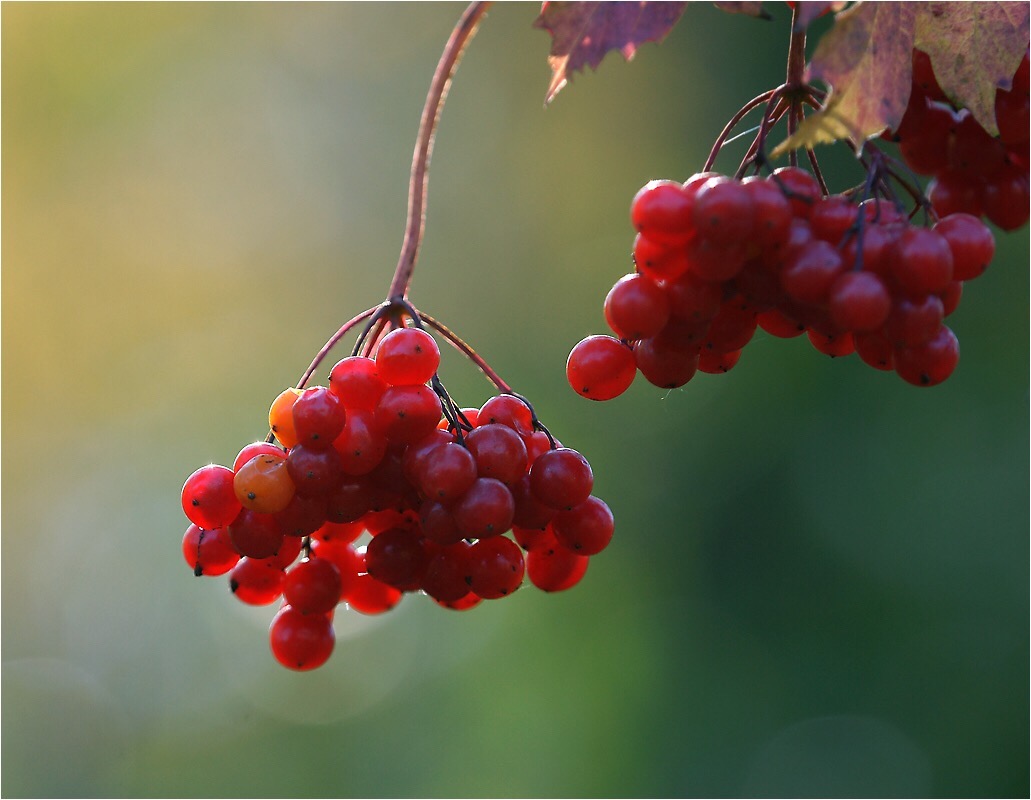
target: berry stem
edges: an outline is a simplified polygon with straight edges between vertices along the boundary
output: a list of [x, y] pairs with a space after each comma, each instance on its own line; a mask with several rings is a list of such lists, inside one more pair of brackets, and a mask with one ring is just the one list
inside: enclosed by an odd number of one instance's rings
[[296, 388], [300, 389], [304, 388], [307, 382], [333, 347], [355, 326], [365, 320], [378, 314], [384, 306], [377, 305], [362, 312], [349, 320], [327, 341], [316, 355], [297, 383]]
[[418, 315], [421, 320], [439, 333], [453, 346], [475, 364], [485, 376], [501, 393], [514, 394], [510, 386], [499, 376], [473, 348], [442, 323], [421, 311], [417, 311]]
[[455, 27], [444, 49], [433, 76], [421, 117], [411, 169], [406, 226], [398, 263], [387, 294], [388, 300], [402, 299], [406, 296], [412, 277], [424, 230], [429, 166], [437, 125], [450, 84], [465, 47], [471, 39], [491, 2], [473, 2], [468, 6]]
[[806, 85], [804, 78], [805, 66], [806, 27], [799, 24], [798, 18], [802, 3], [794, 3], [792, 7], [791, 33], [787, 63], [787, 70], [785, 86], [788, 90], [795, 90], [804, 89]]
[[714, 143], [709, 155], [700, 172], [707, 172], [712, 168], [721, 149], [726, 142], [728, 137], [733, 130], [748, 113], [758, 106], [768, 101], [777, 90], [771, 89], [759, 95], [746, 103], [728, 122]]

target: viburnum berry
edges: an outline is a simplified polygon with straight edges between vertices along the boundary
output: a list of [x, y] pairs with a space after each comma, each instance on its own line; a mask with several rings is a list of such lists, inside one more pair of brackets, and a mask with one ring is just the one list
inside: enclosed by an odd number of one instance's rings
[[287, 457], [281, 452], [255, 456], [238, 470], [233, 481], [234, 492], [240, 504], [249, 510], [265, 514], [273, 514], [286, 508], [294, 496], [296, 488], [288, 470]]
[[442, 414], [440, 401], [436, 394], [425, 384], [390, 386], [381, 397], [375, 413], [375, 422], [383, 432], [389, 442], [408, 444], [429, 434], [436, 429]]
[[534, 586], [545, 592], [555, 592], [568, 590], [581, 581], [588, 569], [590, 558], [563, 547], [552, 541], [551, 546], [541, 546], [528, 551], [525, 558], [525, 569], [527, 577]]
[[551, 522], [551, 527], [557, 541], [563, 546], [581, 555], [595, 555], [607, 547], [612, 538], [614, 530], [614, 519], [611, 511], [605, 502], [591, 495], [587, 500], [571, 509], [557, 514]]
[[244, 557], [229, 571], [229, 585], [231, 591], [237, 599], [247, 604], [260, 606], [274, 603], [282, 594], [282, 587], [285, 576], [284, 570], [259, 559]]
[[611, 329], [622, 339], [635, 340], [646, 338], [659, 332], [665, 324], [670, 314], [670, 303], [666, 292], [652, 280], [642, 274], [634, 273], [622, 277], [614, 285], [606, 297], [603, 306], [605, 318]]
[[345, 407], [341, 400], [326, 387], [313, 387], [303, 391], [292, 405], [292, 415], [297, 443], [313, 451], [327, 451], [344, 428], [346, 418]]
[[663, 180], [648, 182], [637, 194], [631, 204], [631, 220], [635, 229], [652, 241], [664, 245], [676, 245], [685, 243], [691, 235], [692, 195], [676, 182]]
[[376, 361], [370, 358], [359, 356], [344, 358], [335, 364], [331, 371], [329, 381], [329, 389], [343, 401], [346, 409], [351, 410], [374, 411], [387, 387], [386, 382], [379, 376]]
[[502, 534], [511, 528], [515, 509], [513, 496], [508, 488], [499, 480], [492, 478], [477, 478], [470, 487], [451, 507], [451, 513], [458, 531], [466, 538], [485, 538]]
[[512, 429], [499, 423], [490, 423], [476, 428], [465, 437], [465, 446], [473, 458], [477, 476], [497, 479], [509, 487], [521, 480], [527, 471], [528, 463], [527, 448], [522, 438]]
[[267, 558], [276, 554], [283, 543], [284, 534], [273, 515], [244, 508], [228, 528], [229, 535], [234, 547], [240, 555], [258, 559]]
[[279, 663], [288, 668], [299, 671], [305, 671], [317, 668], [325, 663], [332, 653], [336, 641], [331, 618], [326, 614], [305, 614], [289, 605], [284, 605], [272, 620], [269, 631], [271, 651]]
[[480, 407], [477, 424], [480, 426], [493, 423], [501, 424], [511, 428], [522, 436], [530, 436], [534, 431], [531, 410], [523, 401], [511, 394], [500, 394], [489, 399]]
[[203, 529], [195, 524], [191, 524], [184, 535], [182, 546], [183, 555], [187, 563], [198, 577], [203, 575], [216, 576], [224, 574], [233, 568], [240, 559], [240, 555], [233, 546], [226, 528]]
[[436, 372], [440, 361], [440, 354], [438, 346], [432, 336], [419, 328], [399, 328], [390, 332], [380, 341], [376, 355], [376, 369], [380, 378], [391, 386], [427, 383]]
[[557, 448], [541, 455], [534, 463], [529, 472], [530, 491], [537, 500], [547, 506], [557, 509], [571, 509], [583, 502], [589, 497], [593, 486], [593, 472], [587, 460], [578, 452], [570, 448]]
[[294, 427], [293, 412], [293, 405], [303, 391], [295, 388], [288, 388], [278, 395], [270, 407], [269, 416], [270, 427], [277, 440], [286, 448], [292, 447], [298, 443], [298, 438]]
[[208, 465], [197, 470], [187, 478], [182, 491], [182, 507], [189, 520], [201, 528], [210, 529], [224, 527], [231, 523], [243, 508], [234, 490], [234, 473], [226, 467], [218, 465]]
[[525, 573], [525, 564], [522, 550], [515, 542], [505, 536], [496, 536], [477, 541], [469, 550], [467, 555], [469, 588], [478, 596], [484, 599], [497, 599], [511, 594], [517, 590], [521, 584]]
[[627, 346], [612, 337], [601, 335], [594, 335], [586, 338], [574, 346], [567, 359], [566, 372], [568, 383], [580, 396], [600, 401], [609, 400], [622, 394], [631, 384], [636, 374], [636, 366], [633, 351]]
[[283, 583], [283, 594], [285, 602], [303, 614], [326, 614], [335, 608], [341, 597], [341, 577], [339, 569], [332, 561], [324, 558], [302, 560], [287, 571]]
[[947, 325], [941, 325], [937, 332], [927, 341], [918, 345], [900, 347], [895, 350], [894, 359], [894, 367], [897, 374], [909, 383], [918, 386], [932, 386], [940, 383], [949, 377], [954, 370], [959, 360], [959, 346], [957, 337]]
[[358, 563], [358, 572], [356, 576], [344, 598], [350, 608], [360, 613], [368, 615], [375, 615], [384, 613], [395, 607], [400, 601], [403, 595], [402, 591], [379, 580], [367, 572], [364, 547], [355, 552]]

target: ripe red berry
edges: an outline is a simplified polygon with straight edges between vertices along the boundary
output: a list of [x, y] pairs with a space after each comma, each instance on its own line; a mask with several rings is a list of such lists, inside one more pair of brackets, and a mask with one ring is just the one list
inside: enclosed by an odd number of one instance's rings
[[240, 555], [233, 546], [226, 528], [203, 529], [192, 523], [186, 531], [182, 543], [182, 552], [187, 563], [198, 577], [203, 575], [212, 576], [222, 575], [232, 569], [240, 559]]
[[636, 230], [653, 241], [667, 245], [677, 245], [685, 243], [692, 236], [691, 218], [692, 195], [679, 184], [671, 181], [662, 180], [650, 182], [640, 189], [631, 204], [631, 221]]
[[479, 540], [468, 550], [468, 586], [478, 596], [484, 599], [497, 599], [511, 594], [518, 589], [522, 582], [525, 570], [525, 565], [522, 549], [513, 541], [502, 535]]
[[228, 526], [240, 512], [242, 506], [238, 499], [234, 490], [234, 472], [225, 467], [217, 465], [208, 465], [197, 470], [191, 474], [184, 484], [181, 497], [183, 510], [190, 521], [204, 529], [212, 529]]
[[597, 554], [607, 547], [611, 540], [614, 532], [614, 518], [610, 509], [601, 499], [591, 496], [587, 500], [570, 510], [561, 512], [551, 521], [551, 527], [558, 542], [563, 546], [581, 555], [587, 556]]
[[391, 386], [385, 391], [375, 411], [375, 423], [381, 429], [390, 443], [409, 444], [433, 432], [442, 416], [440, 400], [430, 388], [424, 384]]
[[936, 333], [925, 343], [910, 347], [896, 348], [894, 364], [897, 374], [909, 383], [919, 386], [932, 386], [940, 383], [949, 377], [954, 370], [959, 360], [959, 345], [957, 337], [948, 326], [942, 325]]
[[558, 544], [550, 533], [550, 546], [543, 544], [528, 551], [525, 559], [527, 576], [533, 585], [545, 592], [554, 592], [567, 590], [580, 582], [588, 568], [590, 559]]
[[526, 474], [528, 458], [526, 446], [523, 440], [514, 430], [498, 423], [478, 426], [465, 437], [465, 444], [474, 459], [477, 476], [495, 478], [510, 487]]
[[466, 538], [486, 538], [502, 534], [511, 528], [515, 509], [513, 496], [505, 484], [493, 478], [477, 478], [467, 492], [461, 496], [451, 509], [454, 521], [459, 532]]
[[986, 270], [994, 255], [995, 241], [990, 229], [977, 217], [962, 212], [943, 217], [932, 229], [939, 233], [947, 242], [953, 258], [953, 280], [964, 281], [978, 277]]
[[604, 315], [609, 326], [618, 337], [627, 340], [637, 340], [652, 336], [659, 332], [665, 324], [670, 314], [670, 304], [665, 291], [651, 279], [641, 273], [628, 274], [619, 279], [606, 296], [603, 307]]
[[271, 651], [279, 663], [288, 668], [299, 671], [305, 671], [317, 668], [327, 661], [334, 648], [335, 638], [332, 622], [329, 616], [324, 614], [305, 614], [288, 605], [284, 605], [272, 620], [269, 631]]
[[368, 411], [374, 411], [388, 385], [378, 374], [376, 362], [372, 359], [355, 355], [339, 361], [331, 370], [329, 381], [329, 389], [342, 400], [346, 409], [358, 409]]
[[891, 296], [886, 286], [874, 273], [865, 271], [850, 271], [839, 275], [831, 286], [828, 301], [829, 312], [833, 321], [844, 330], [858, 332], [867, 332], [877, 330], [884, 324], [891, 310]]
[[341, 597], [341, 576], [338, 567], [330, 560], [323, 558], [302, 560], [287, 571], [283, 585], [283, 595], [286, 602], [302, 614], [326, 614], [335, 608]]
[[344, 428], [346, 413], [342, 401], [326, 387], [319, 386], [306, 389], [292, 405], [292, 413], [297, 443], [311, 450], [329, 450], [334, 440]]
[[587, 460], [578, 452], [570, 448], [557, 448], [541, 455], [534, 463], [529, 472], [530, 489], [534, 497], [544, 505], [557, 509], [571, 509], [583, 502], [589, 497], [593, 486], [593, 473]]
[[387, 384], [396, 386], [427, 383], [436, 372], [440, 361], [440, 350], [432, 336], [425, 331], [418, 328], [399, 328], [390, 332], [380, 341], [376, 355], [376, 367], [379, 375]]
[[582, 340], [572, 348], [567, 360], [566, 373], [569, 384], [581, 397], [601, 401], [610, 400], [624, 393], [631, 384], [636, 374], [636, 367], [632, 350], [616, 339], [602, 335], [592, 335]]

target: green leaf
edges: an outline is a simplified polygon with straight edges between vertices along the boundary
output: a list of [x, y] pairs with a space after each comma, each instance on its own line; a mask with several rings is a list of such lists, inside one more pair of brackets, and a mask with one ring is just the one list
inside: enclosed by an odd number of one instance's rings
[[863, 139], [853, 126], [851, 120], [840, 112], [838, 108], [839, 102], [832, 98], [823, 109], [806, 117], [791, 136], [771, 151], [771, 158], [777, 158], [790, 151], [803, 148], [811, 148], [819, 144], [829, 144], [839, 140], [850, 139], [859, 142]]

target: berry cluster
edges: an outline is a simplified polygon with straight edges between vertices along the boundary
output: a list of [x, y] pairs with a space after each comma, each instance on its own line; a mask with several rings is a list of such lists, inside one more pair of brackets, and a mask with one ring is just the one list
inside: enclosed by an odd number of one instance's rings
[[929, 386], [944, 381], [958, 364], [958, 339], [943, 321], [958, 307], [963, 282], [982, 274], [994, 254], [994, 237], [982, 220], [967, 213], [950, 214], [929, 228], [914, 226], [892, 203], [872, 198], [858, 203], [844, 195], [824, 196], [815, 175], [790, 165], [768, 176], [738, 180], [711, 173], [696, 174], [685, 183], [653, 180], [636, 193], [630, 215], [638, 234], [633, 248], [636, 271], [619, 279], [605, 298], [604, 315], [615, 336], [591, 335], [574, 346], [567, 361], [567, 377], [573, 389], [588, 399], [608, 400], [626, 390], [638, 371], [653, 385], [670, 389], [686, 384], [697, 372], [722, 373], [732, 368], [758, 328], [784, 339], [805, 333], [816, 350], [835, 357], [856, 352], [865, 363], [882, 370], [894, 370], [912, 385]]
[[268, 419], [278, 446], [269, 441], [246, 445], [230, 468], [210, 464], [191, 474], [182, 491], [182, 506], [191, 523], [183, 540], [184, 557], [197, 576], [229, 574], [230, 589], [240, 601], [257, 606], [283, 600], [270, 628], [271, 651], [282, 665], [299, 670], [315, 669], [327, 660], [334, 646], [333, 615], [339, 602], [368, 615], [394, 608], [405, 592], [423, 592], [444, 607], [461, 610], [514, 593], [526, 577], [545, 592], [569, 589], [584, 576], [590, 557], [608, 546], [615, 527], [608, 505], [593, 495], [593, 473], [585, 457], [559, 445], [521, 397], [499, 393], [479, 408], [457, 409], [436, 377], [440, 354], [434, 338], [419, 327], [397, 327], [379, 340], [374, 357], [356, 355], [337, 362], [326, 386], [286, 390], [273, 401]]
[[1029, 62], [1026, 54], [1013, 78], [1010, 90], [996, 90], [995, 109], [999, 135], [993, 138], [968, 111], [954, 106], [938, 84], [928, 55], [916, 49], [913, 55], [913, 86], [906, 112], [896, 131], [887, 133], [885, 137], [897, 141], [902, 158], [914, 172], [934, 177], [928, 188], [928, 195], [937, 214], [942, 217], [959, 211], [986, 217], [1003, 230], [1016, 230], [1028, 221], [1029, 210]]

